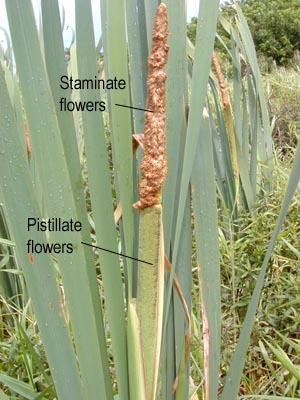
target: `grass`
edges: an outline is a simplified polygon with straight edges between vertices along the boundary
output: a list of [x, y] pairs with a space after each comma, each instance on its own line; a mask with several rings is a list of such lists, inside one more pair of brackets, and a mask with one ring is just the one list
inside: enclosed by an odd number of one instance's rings
[[[275, 247], [271, 265], [261, 298], [252, 334], [243, 376], [239, 391], [239, 395], [256, 394], [284, 395], [296, 397], [300, 395], [300, 389], [299, 382], [296, 390], [285, 390], [292, 377], [268, 349], [271, 364], [274, 368], [275, 374], [271, 371], [266, 363], [260, 343], [266, 341], [278, 344], [293, 359], [296, 364], [300, 362], [300, 354], [292, 351], [289, 345], [280, 337], [279, 333], [286, 337], [300, 341], [300, 323], [298, 310], [299, 306], [300, 286], [299, 270], [300, 260], [284, 240], [294, 247], [299, 248], [300, 225], [299, 220], [300, 199], [299, 192], [291, 206], [278, 241]], [[222, 287], [222, 333], [223, 345], [222, 349], [223, 359], [220, 379], [221, 383], [226, 373], [230, 362], [240, 325], [243, 320], [268, 243], [275, 225], [283, 194], [283, 188], [286, 183], [285, 169], [278, 167], [274, 176], [274, 190], [267, 196], [260, 196], [252, 212], [244, 212], [240, 217], [237, 239], [233, 240], [226, 228], [220, 232], [220, 243]], [[192, 360], [191, 372], [195, 385], [203, 385], [203, 362], [201, 354], [202, 343], [197, 336], [202, 327], [197, 323], [200, 307], [198, 291], [196, 267], [195, 267], [193, 301], [193, 319]], [[236, 307], [231, 307], [234, 301]]]
[[[298, 218], [299, 214], [299, 196], [290, 208], [286, 222], [274, 251], [271, 266], [264, 287], [260, 302], [252, 335], [240, 391], [240, 394], [266, 394], [265, 384], [272, 375], [266, 366], [258, 343], [265, 339], [283, 345], [287, 352], [288, 348], [278, 336], [277, 331], [294, 339], [299, 339], [299, 318], [296, 311], [297, 305], [290, 305], [296, 302], [300, 292], [300, 283], [298, 271], [300, 261], [280, 238], [285, 238], [297, 248], [300, 230]], [[275, 223], [278, 210], [278, 203], [282, 196], [283, 176], [279, 176], [276, 187], [269, 197], [260, 199], [256, 205], [254, 215], [243, 215], [238, 238], [233, 244], [232, 251], [228, 254], [225, 249], [230, 248], [230, 241], [225, 241], [222, 246], [223, 294], [224, 328], [223, 332], [225, 340], [224, 349], [230, 357], [232, 351], [230, 343], [234, 342], [234, 337], [245, 314], [247, 305], [254, 287], [257, 275], [265, 253], [268, 241]], [[269, 388], [271, 394], [283, 394], [280, 384]], [[225, 305], [231, 303], [234, 296], [236, 303], [234, 308], [229, 309]], [[285, 382], [288, 378], [285, 370], [281, 368], [282, 378]], [[234, 276], [231, 270], [231, 256], [235, 267]]]
[[275, 68], [270, 73], [265, 76], [267, 93], [269, 100], [269, 106], [271, 114], [274, 116], [275, 120], [273, 136], [277, 149], [281, 157], [283, 157], [290, 152], [290, 150], [294, 148], [297, 141], [297, 137], [300, 127], [300, 118], [299, 114], [300, 102], [299, 96], [300, 86], [300, 58], [295, 56], [292, 67], [286, 68], [283, 67]]

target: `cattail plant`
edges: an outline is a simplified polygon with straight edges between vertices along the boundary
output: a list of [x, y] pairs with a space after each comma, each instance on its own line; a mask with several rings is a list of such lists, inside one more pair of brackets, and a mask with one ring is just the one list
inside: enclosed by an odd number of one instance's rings
[[165, 4], [161, 4], [156, 11], [152, 33], [152, 49], [148, 59], [149, 67], [147, 83], [147, 98], [145, 118], [143, 148], [143, 158], [141, 164], [141, 181], [139, 187], [139, 200], [133, 206], [140, 211], [139, 228], [139, 259], [147, 261], [147, 264], [140, 261], [138, 271], [137, 300], [137, 314], [140, 324], [146, 391], [146, 399], [155, 399], [160, 355], [162, 326], [164, 274], [164, 244], [162, 220], [161, 191], [166, 175], [167, 165], [165, 143], [165, 111], [166, 89], [165, 85], [166, 75], [164, 68], [167, 62], [168, 50], [167, 40], [168, 30], [167, 12]]

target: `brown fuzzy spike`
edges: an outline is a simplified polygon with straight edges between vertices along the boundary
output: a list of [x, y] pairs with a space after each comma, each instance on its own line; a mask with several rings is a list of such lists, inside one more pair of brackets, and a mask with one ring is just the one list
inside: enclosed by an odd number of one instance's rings
[[168, 48], [167, 42], [168, 30], [168, 24], [166, 7], [162, 2], [157, 9], [152, 32], [152, 48], [151, 53], [148, 58], [149, 70], [147, 82], [147, 102], [146, 109], [154, 111], [145, 113], [144, 134], [144, 151], [141, 166], [141, 180], [139, 190], [140, 200], [134, 204], [135, 208], [140, 210], [160, 203], [160, 195], [162, 186], [166, 176], [167, 168], [165, 141], [165, 88], [166, 74], [163, 67], [167, 64]]

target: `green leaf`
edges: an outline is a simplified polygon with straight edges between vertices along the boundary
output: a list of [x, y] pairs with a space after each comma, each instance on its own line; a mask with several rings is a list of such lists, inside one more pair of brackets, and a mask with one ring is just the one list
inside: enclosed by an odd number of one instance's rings
[[[186, 135], [187, 85], [186, 25], [185, 16], [185, 5], [183, 1], [176, 3], [169, 0], [165, 2], [167, 7], [168, 23], [170, 34], [168, 38], [169, 51], [166, 69], [167, 78], [166, 85], [166, 140], [168, 171], [163, 190], [163, 217], [165, 253], [171, 262], [172, 259], [172, 247], [175, 231], [176, 216], [178, 211], [179, 203], [180, 183], [182, 171], [182, 165]], [[184, 350], [186, 321], [182, 305], [178, 298], [177, 294], [173, 291], [169, 315], [164, 315], [168, 325], [168, 333], [165, 338], [161, 360], [162, 367], [162, 397], [167, 400], [173, 398], [172, 388], [176, 374], [179, 370]], [[191, 300], [191, 268], [185, 267], [190, 265], [192, 244], [191, 240], [190, 217], [190, 202], [188, 202], [184, 211], [184, 218], [183, 222], [186, 234], [180, 243], [179, 260], [176, 270], [176, 275], [189, 308]], [[184, 374], [182, 378], [183, 392], [188, 393], [188, 365], [186, 369], [184, 361], [181, 370]], [[174, 368], [170, 368], [170, 360], [174, 361]]]
[[[43, 202], [43, 216], [53, 217], [58, 216], [67, 220], [77, 220], [78, 216], [66, 161], [61, 134], [55, 112], [55, 108], [48, 81], [38, 39], [31, 2], [27, 0], [21, 3], [14, 0], [7, 2], [7, 11], [20, 81], [36, 165], [38, 169], [38, 175]], [[60, 253], [56, 255], [62, 278], [78, 357], [85, 396], [91, 399], [98, 397], [102, 392], [104, 398], [111, 388], [110, 386], [105, 387], [104, 382], [108, 380], [108, 366], [103, 326], [100, 316], [100, 308], [96, 309], [95, 304], [95, 296], [99, 296], [96, 281], [96, 271], [85, 263], [85, 252], [81, 243], [81, 234], [77, 232], [68, 232], [68, 238], [64, 232], [50, 232], [49, 239], [54, 243], [63, 243], [67, 241], [72, 243], [74, 251], [70, 253]], [[91, 273], [94, 277], [94, 285], [91, 285]], [[28, 216], [35, 215], [28, 211]], [[27, 224], [24, 220], [24, 229]], [[86, 221], [81, 221], [84, 226]], [[37, 258], [38, 263], [41, 254]]]
[[284, 351], [279, 345], [274, 346], [270, 343], [267, 342], [267, 344], [283, 367], [289, 371], [299, 382], [300, 380], [300, 370], [299, 366], [293, 364]]
[[[199, 11], [199, 19], [202, 23], [198, 25], [197, 32], [194, 63], [188, 124], [181, 179], [178, 212], [176, 218], [176, 230], [174, 242], [172, 269], [170, 276], [167, 293], [166, 308], [166, 313], [168, 313], [168, 309], [170, 302], [173, 278], [178, 260], [179, 252], [179, 246], [181, 239], [181, 233], [185, 207], [190, 180], [195, 158], [200, 129], [199, 118], [199, 112], [201, 115], [204, 105], [211, 62], [218, 12], [219, 1], [212, 1], [204, 0], [200, 2]], [[166, 327], [164, 324], [163, 335], [165, 335]]]
[[[84, 134], [89, 186], [96, 232], [97, 244], [102, 247], [118, 253], [116, 228], [114, 223], [113, 206], [105, 133], [102, 115], [98, 113], [89, 112], [82, 114], [82, 129]], [[128, 382], [126, 336], [123, 289], [119, 258], [107, 252], [101, 251], [99, 255], [106, 303], [107, 315], [112, 343], [112, 348], [116, 369], [119, 393], [124, 400], [128, 399]], [[75, 12], [77, 17], [76, 34], [77, 42], [76, 53], [77, 57], [78, 77], [84, 79], [97, 75], [91, 7], [90, 2], [82, 1], [75, 1]], [[100, 101], [99, 92], [94, 90], [83, 90], [80, 94], [81, 101]], [[111, 385], [110, 380], [106, 377], [106, 386]], [[119, 80], [123, 77], [117, 74]]]
[[[132, 150], [132, 137], [133, 131], [132, 118], [130, 109], [118, 106], [116, 104], [131, 106], [130, 95], [130, 83], [128, 69], [128, 61], [126, 37], [125, 14], [125, 2], [117, 0], [101, 0], [101, 9], [105, 30], [104, 53], [106, 67], [105, 72], [107, 77], [115, 77], [126, 80], [126, 88], [123, 90], [113, 90], [109, 92], [110, 120], [110, 125], [112, 136], [115, 175], [117, 183], [116, 187], [117, 191], [117, 196], [120, 200], [122, 205], [122, 228], [124, 240], [124, 246], [123, 253], [128, 254], [133, 254], [134, 245], [133, 240], [134, 213], [133, 210], [133, 173]], [[132, 261], [129, 259], [123, 261], [127, 267], [128, 279], [128, 297], [132, 298]]]
[[0, 373], [0, 381], [4, 384], [9, 387], [9, 389], [18, 394], [24, 397], [29, 400], [34, 400], [36, 396], [36, 394], [33, 390], [31, 386], [31, 385], [28, 384], [20, 381], [14, 378], [8, 376], [4, 374]]
[[[0, 167], [1, 171], [0, 178], [0, 185], [3, 189], [2, 195], [8, 210], [8, 220], [9, 230], [16, 245], [16, 254], [24, 272], [31, 296], [33, 307], [39, 322], [39, 327], [51, 369], [52, 375], [60, 398], [64, 400], [71, 399], [81, 399], [81, 383], [74, 352], [66, 323], [61, 313], [61, 301], [55, 273], [50, 255], [41, 253], [34, 261], [33, 265], [29, 259], [26, 249], [26, 242], [31, 239], [37, 242], [46, 242], [46, 237], [43, 232], [27, 232], [27, 217], [31, 215], [39, 216], [39, 209], [33, 189], [28, 167], [17, 130], [13, 112], [4, 81], [4, 74], [0, 65], [0, 88], [1, 92], [0, 101], [0, 120], [6, 122], [0, 126]], [[19, 199], [22, 199], [23, 204], [21, 208]], [[69, 366], [66, 370], [65, 363]], [[12, 168], [12, 159], [14, 163]]]
[[270, 187], [270, 180], [272, 172], [273, 161], [272, 160], [273, 144], [271, 135], [270, 124], [267, 102], [264, 93], [262, 78], [260, 73], [254, 45], [250, 31], [245, 18], [239, 6], [237, 4], [236, 7], [238, 18], [236, 23], [243, 42], [245, 46], [245, 52], [247, 53], [248, 59], [252, 69], [258, 95], [261, 113], [262, 123], [262, 143], [259, 150], [262, 156], [262, 161], [265, 165], [264, 174], [268, 181], [266, 181], [266, 187]]
[[206, 381], [205, 390], [205, 399], [217, 399], [218, 395], [218, 382], [220, 357], [221, 323], [220, 272], [217, 209], [216, 188], [214, 176], [214, 166], [212, 142], [212, 134], [210, 128], [208, 115], [204, 114], [202, 119], [201, 128], [198, 145], [198, 154], [195, 161], [192, 178], [192, 195], [196, 233], [197, 259], [199, 267], [199, 274], [203, 328], [204, 352], [205, 365], [204, 373]]
[[[147, 40], [147, 34], [145, 28], [145, 8], [144, 1], [138, 0], [126, 0], [126, 17], [127, 23], [129, 63], [132, 79], [130, 83], [132, 102], [133, 106], [139, 108], [144, 108], [146, 103], [146, 94], [147, 64], [148, 49]], [[144, 113], [139, 110], [133, 110], [134, 128], [134, 133], [143, 133], [144, 117]]]

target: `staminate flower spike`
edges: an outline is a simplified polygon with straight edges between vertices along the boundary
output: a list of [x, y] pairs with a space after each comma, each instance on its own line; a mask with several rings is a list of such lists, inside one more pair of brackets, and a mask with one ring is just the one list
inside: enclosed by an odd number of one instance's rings
[[145, 400], [154, 400], [156, 395], [161, 344], [163, 307], [164, 267], [164, 244], [162, 220], [161, 192], [167, 169], [165, 142], [165, 90], [166, 74], [163, 67], [167, 64], [168, 47], [167, 43], [168, 29], [167, 13], [165, 4], [160, 4], [156, 12], [152, 34], [152, 51], [148, 58], [149, 66], [149, 72], [147, 82], [147, 109], [153, 112], [145, 112], [144, 138], [143, 143], [144, 152], [141, 167], [141, 180], [139, 190], [140, 200], [133, 206], [140, 211], [139, 228], [139, 258], [148, 262], [149, 264], [139, 263], [138, 268], [137, 298], [136, 303], [136, 312], [140, 328], [140, 335], [142, 366], [144, 381]]
[[147, 100], [146, 109], [154, 112], [145, 112], [144, 135], [144, 151], [141, 166], [141, 180], [139, 190], [140, 200], [134, 204], [135, 208], [140, 210], [160, 203], [161, 189], [166, 176], [167, 168], [165, 141], [165, 87], [166, 75], [164, 68], [167, 62], [168, 50], [169, 48], [167, 44], [168, 28], [166, 5], [162, 3], [158, 7], [156, 12], [152, 34], [152, 51], [148, 58], [149, 68], [147, 83]]
[[239, 176], [237, 156], [235, 139], [234, 126], [233, 119], [230, 102], [227, 88], [223, 74], [220, 64], [218, 60], [217, 54], [214, 50], [212, 60], [215, 70], [219, 85], [220, 89], [221, 95], [224, 111], [224, 115], [226, 127], [228, 134], [230, 149], [233, 173], [234, 175], [236, 190], [238, 189], [239, 181]]

